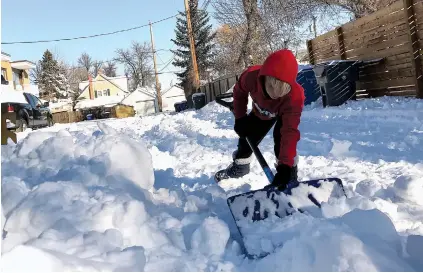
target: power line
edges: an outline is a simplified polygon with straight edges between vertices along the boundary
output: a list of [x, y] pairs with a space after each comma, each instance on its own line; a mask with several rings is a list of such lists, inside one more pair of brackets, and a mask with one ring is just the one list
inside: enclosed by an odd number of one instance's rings
[[[118, 61], [117, 58], [113, 58], [111, 59], [98, 61], [98, 64], [103, 64], [109, 62], [113, 62], [121, 64], [122, 63]], [[84, 66], [76, 66], [68, 65], [71, 67], [65, 68], [65, 70], [69, 70], [81, 68], [87, 68]], [[155, 52], [166, 51], [172, 52], [171, 51], [171, 49], [156, 49]], [[141, 53], [153, 53], [150, 51], [145, 51], [143, 52], [138, 52]]]
[[[69, 38], [65, 38], [50, 40], [46, 40], [28, 41], [8, 42], [2, 42], [1, 44], [7, 45], [10, 44], [26, 44], [45, 43], [50, 42], [67, 41], [74, 40], [91, 38], [103, 36], [112, 35], [119, 33], [130, 31], [138, 29], [149, 26], [149, 24], [146, 24], [126, 29], [111, 32], [92, 35]], [[168, 20], [178, 16], [178, 14], [172, 16], [150, 23], [154, 24]]]
[[172, 56], [172, 57], [163, 68], [160, 68], [162, 69], [158, 72], [162, 72], [164, 70], [171, 64], [175, 57], [175, 55]]

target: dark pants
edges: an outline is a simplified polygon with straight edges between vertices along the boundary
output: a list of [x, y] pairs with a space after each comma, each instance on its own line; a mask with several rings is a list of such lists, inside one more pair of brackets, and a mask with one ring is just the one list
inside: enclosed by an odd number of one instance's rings
[[[281, 139], [280, 130], [282, 125], [282, 121], [279, 117], [269, 120], [262, 120], [259, 118], [251, 111], [248, 116], [248, 123], [253, 129], [252, 134], [248, 136], [249, 140], [257, 146], [258, 146], [263, 139], [267, 134], [274, 124], [275, 126], [273, 132], [274, 145], [274, 149], [275, 155], [278, 159], [279, 155], [280, 139]], [[251, 156], [253, 152], [250, 147], [247, 141], [243, 138], [239, 138], [238, 147], [235, 157], [236, 159], [247, 158]]]

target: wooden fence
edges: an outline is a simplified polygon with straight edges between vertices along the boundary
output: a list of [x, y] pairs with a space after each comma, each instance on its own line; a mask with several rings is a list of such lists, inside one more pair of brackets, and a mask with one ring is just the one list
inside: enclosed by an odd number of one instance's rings
[[52, 113], [54, 123], [68, 123], [79, 122], [83, 120], [82, 113], [77, 111], [62, 111], [58, 112]]
[[357, 85], [357, 98], [364, 97], [376, 97], [385, 95], [416, 96], [423, 99], [423, 0], [400, 0], [385, 8], [367, 16], [341, 26], [314, 39], [306, 42], [311, 65], [331, 60], [368, 60], [383, 58], [382, 62], [376, 65], [364, 66], [360, 71], [360, 76]]
[[199, 88], [199, 92], [204, 93], [206, 97], [206, 104], [210, 102], [215, 100], [216, 95], [218, 95], [224, 93], [228, 90], [237, 82], [239, 75], [234, 75], [219, 79], [202, 86]]

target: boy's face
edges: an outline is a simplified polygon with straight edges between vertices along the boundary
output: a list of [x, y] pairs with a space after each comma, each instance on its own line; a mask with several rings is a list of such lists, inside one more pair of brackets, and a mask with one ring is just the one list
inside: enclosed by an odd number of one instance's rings
[[291, 87], [288, 83], [284, 82], [281, 81], [275, 78], [266, 75], [265, 80], [265, 87], [266, 91], [271, 98], [273, 99], [277, 99], [282, 97], [289, 93], [291, 89]]

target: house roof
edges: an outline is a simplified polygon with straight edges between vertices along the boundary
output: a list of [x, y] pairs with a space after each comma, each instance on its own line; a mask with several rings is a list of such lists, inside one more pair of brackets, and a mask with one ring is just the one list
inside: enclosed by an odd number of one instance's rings
[[[126, 89], [125, 89], [114, 81], [115, 80], [123, 80], [123, 79], [127, 80], [127, 77], [125, 76], [112, 77], [108, 77], [103, 74], [100, 74], [96, 77], [97, 78], [92, 80], [93, 83], [100, 81], [107, 81], [125, 93], [129, 93], [129, 92], [126, 87]], [[86, 89], [89, 85], [89, 81], [88, 80], [86, 81], [82, 81], [79, 83], [79, 87], [82, 91], [81, 93], [86, 90]], [[98, 77], [100, 77], [104, 79], [97, 80]], [[84, 85], [82, 89], [81, 86], [81, 85]]]
[[30, 63], [34, 65], [37, 65], [33, 62], [28, 60], [17, 60], [10, 63], [15, 63], [26, 62]]
[[162, 97], [166, 96], [168, 94], [176, 91], [176, 93], [179, 93], [175, 95], [178, 96], [185, 96], [184, 90], [178, 86], [176, 85], [174, 85], [170, 87], [161, 93]]
[[25, 69], [30, 69], [35, 68], [36, 64], [32, 62], [27, 60], [20, 60], [16, 61], [10, 62], [12, 68], [20, 69], [24, 70]]

